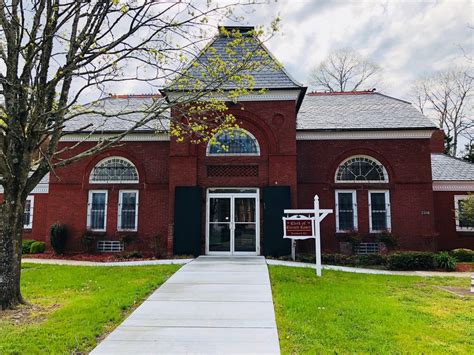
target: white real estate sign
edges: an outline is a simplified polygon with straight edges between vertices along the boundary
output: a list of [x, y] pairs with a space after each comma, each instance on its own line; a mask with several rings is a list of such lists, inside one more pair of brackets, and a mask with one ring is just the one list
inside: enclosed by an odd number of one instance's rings
[[319, 199], [318, 195], [314, 195], [314, 209], [287, 209], [283, 211], [287, 216], [282, 218], [283, 220], [283, 224], [284, 238], [292, 239], [292, 258], [295, 259], [295, 244], [296, 240], [301, 240], [315, 238], [316, 270], [317, 276], [321, 276], [322, 265], [321, 260], [321, 249], [320, 222], [327, 216], [334, 211], [330, 209], [320, 209]]

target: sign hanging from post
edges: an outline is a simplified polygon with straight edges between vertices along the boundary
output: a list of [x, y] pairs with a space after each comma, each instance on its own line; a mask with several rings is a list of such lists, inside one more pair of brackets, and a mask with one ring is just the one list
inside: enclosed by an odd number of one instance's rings
[[283, 211], [287, 216], [283, 218], [283, 222], [284, 238], [292, 239], [292, 257], [295, 261], [295, 248], [296, 240], [301, 240], [315, 238], [316, 274], [321, 277], [322, 264], [321, 261], [321, 249], [320, 226], [321, 221], [329, 214], [334, 212], [330, 209], [320, 209], [319, 204], [319, 199], [318, 195], [314, 195], [314, 209], [288, 209]]

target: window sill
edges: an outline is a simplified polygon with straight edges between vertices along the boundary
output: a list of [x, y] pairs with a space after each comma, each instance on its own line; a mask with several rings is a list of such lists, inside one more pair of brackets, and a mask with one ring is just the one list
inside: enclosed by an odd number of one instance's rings
[[23, 232], [30, 233], [32, 232], [32, 227], [24, 227]]
[[474, 229], [470, 228], [471, 229], [456, 229], [457, 234], [459, 234], [463, 236], [470, 236], [468, 237], [474, 236]]

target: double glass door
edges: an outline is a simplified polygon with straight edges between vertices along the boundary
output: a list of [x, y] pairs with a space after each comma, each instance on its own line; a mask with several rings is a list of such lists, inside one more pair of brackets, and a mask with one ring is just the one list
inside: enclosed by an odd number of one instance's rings
[[207, 227], [206, 250], [208, 254], [255, 255], [259, 254], [259, 227], [258, 223], [259, 219], [258, 196], [257, 190], [251, 190], [243, 193], [221, 192], [208, 192], [207, 209], [208, 222]]

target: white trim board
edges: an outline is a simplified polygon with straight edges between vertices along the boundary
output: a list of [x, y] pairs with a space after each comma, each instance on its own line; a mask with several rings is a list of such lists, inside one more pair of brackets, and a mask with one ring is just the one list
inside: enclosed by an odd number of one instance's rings
[[[49, 193], [49, 181], [50, 175], [48, 172], [39, 183], [33, 190], [30, 194], [45, 194]], [[3, 186], [0, 185], [0, 194], [4, 194], [4, 190]], [[28, 174], [31, 176], [32, 174], [33, 173]]]
[[343, 140], [372, 139], [430, 139], [434, 130], [385, 130], [363, 131], [356, 131], [352, 130], [344, 131], [322, 131], [318, 132], [304, 131], [297, 130], [296, 137], [297, 140], [332, 140], [336, 139]]
[[[238, 102], [253, 101], [296, 101], [300, 94], [301, 88], [294, 88], [296, 89], [277, 90], [267, 89], [264, 93], [260, 94], [259, 93], [243, 95], [236, 98], [235, 100]], [[210, 94], [202, 98], [202, 100], [216, 99], [222, 101], [231, 101], [235, 99], [232, 99], [228, 96], [220, 94], [216, 94], [210, 93]], [[176, 100], [183, 97], [186, 98], [186, 92], [174, 92], [170, 91], [165, 94], [172, 100]]]
[[474, 181], [433, 181], [433, 191], [469, 191], [474, 192]]
[[[60, 142], [79, 142], [83, 141], [88, 142], [97, 142], [101, 140], [110, 139], [117, 136], [121, 132], [117, 132], [117, 134], [102, 134], [99, 132], [94, 133], [67, 134], [60, 139]], [[124, 136], [120, 141], [158, 141], [170, 141], [169, 133], [131, 133], [131, 134]]]

